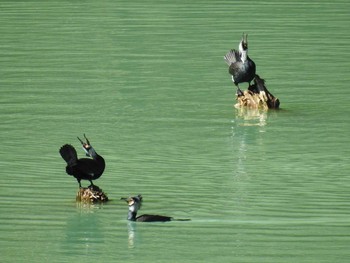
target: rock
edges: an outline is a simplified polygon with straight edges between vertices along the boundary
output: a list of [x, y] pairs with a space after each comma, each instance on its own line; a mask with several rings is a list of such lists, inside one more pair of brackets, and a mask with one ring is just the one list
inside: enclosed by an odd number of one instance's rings
[[254, 79], [254, 83], [248, 87], [248, 90], [243, 92], [243, 95], [237, 96], [237, 101], [239, 102], [234, 106], [238, 108], [243, 107], [245, 107], [254, 109], [258, 108], [269, 109], [278, 109], [280, 104], [279, 100], [270, 93], [266, 88], [264, 79], [261, 79], [257, 74]]
[[102, 189], [95, 185], [92, 185], [84, 189], [83, 187], [78, 190], [76, 197], [76, 201], [81, 202], [88, 202], [92, 203], [101, 202], [106, 202], [108, 201], [108, 197], [107, 196], [102, 190]]

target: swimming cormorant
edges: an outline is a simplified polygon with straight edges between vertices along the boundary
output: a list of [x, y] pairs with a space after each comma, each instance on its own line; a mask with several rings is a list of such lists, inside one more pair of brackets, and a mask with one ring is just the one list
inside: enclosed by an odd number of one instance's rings
[[243, 34], [242, 39], [240, 42], [238, 51], [233, 49], [227, 53], [224, 57], [224, 59], [229, 66], [229, 72], [232, 76], [232, 80], [237, 88], [237, 95], [240, 96], [244, 94], [240, 89], [238, 85], [241, 83], [247, 82], [250, 83], [254, 79], [256, 70], [256, 66], [254, 62], [249, 58], [248, 53], [248, 47], [247, 34]]
[[176, 220], [177, 221], [187, 221], [190, 219], [175, 219], [169, 216], [157, 215], [146, 214], [138, 216], [137, 215], [138, 210], [141, 208], [142, 202], [142, 196], [140, 195], [139, 195], [127, 198], [121, 198], [121, 200], [123, 200], [127, 202], [129, 207], [127, 219], [131, 221], [142, 222], [164, 222]]
[[90, 186], [94, 187], [92, 180], [96, 180], [101, 176], [104, 171], [105, 167], [105, 162], [103, 157], [97, 154], [93, 147], [91, 145], [84, 133], [84, 137], [87, 142], [83, 142], [78, 136], [78, 139], [81, 143], [86, 154], [89, 158], [82, 158], [78, 159], [77, 153], [74, 147], [70, 144], [66, 144], [61, 147], [59, 151], [62, 157], [67, 163], [66, 170], [67, 174], [73, 176], [77, 179], [80, 189], [81, 187], [81, 180], [86, 180], [90, 181]]

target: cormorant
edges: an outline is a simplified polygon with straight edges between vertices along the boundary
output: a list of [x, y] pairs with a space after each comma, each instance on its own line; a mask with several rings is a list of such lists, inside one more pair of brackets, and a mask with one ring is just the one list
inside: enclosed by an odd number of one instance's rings
[[81, 180], [86, 180], [90, 181], [90, 186], [94, 187], [92, 180], [96, 180], [101, 176], [104, 171], [105, 167], [105, 162], [103, 157], [97, 154], [93, 147], [91, 145], [84, 133], [84, 137], [87, 142], [83, 142], [78, 136], [78, 139], [81, 143], [86, 154], [86, 156], [90, 157], [93, 159], [87, 158], [82, 158], [78, 159], [76, 150], [72, 145], [66, 144], [61, 147], [59, 151], [62, 157], [67, 163], [66, 170], [67, 174], [73, 176], [77, 179], [80, 189], [81, 187]]
[[256, 66], [254, 62], [249, 58], [248, 53], [248, 47], [247, 34], [243, 34], [242, 39], [240, 42], [238, 51], [233, 49], [227, 53], [224, 57], [224, 59], [229, 66], [229, 72], [232, 76], [232, 80], [237, 88], [237, 95], [240, 96], [244, 94], [240, 89], [238, 85], [241, 83], [247, 82], [250, 83], [254, 79], [256, 70]]
[[177, 221], [189, 221], [189, 219], [175, 219], [169, 216], [157, 215], [146, 214], [138, 216], [137, 215], [138, 210], [141, 208], [142, 202], [142, 196], [140, 195], [139, 195], [127, 198], [121, 198], [121, 200], [123, 200], [127, 202], [129, 207], [127, 220], [131, 221], [142, 222], [164, 222], [176, 220]]

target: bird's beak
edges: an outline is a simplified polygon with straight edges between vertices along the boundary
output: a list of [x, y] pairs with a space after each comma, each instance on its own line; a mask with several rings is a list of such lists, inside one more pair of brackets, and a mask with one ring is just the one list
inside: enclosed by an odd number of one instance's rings
[[128, 203], [129, 206], [133, 205], [135, 202], [133, 198], [122, 198], [119, 200], [123, 200], [127, 203]]
[[84, 132], [84, 137], [85, 139], [87, 144], [90, 145], [90, 143], [88, 139], [85, 134]]
[[78, 139], [85, 148], [86, 145], [90, 146], [90, 143], [85, 134], [84, 132], [84, 137], [86, 141], [87, 142], [82, 141], [79, 137], [77, 137]]
[[90, 157], [89, 148], [91, 147], [89, 141], [84, 133], [84, 137], [86, 141], [87, 142], [82, 141], [79, 137], [77, 137], [80, 142], [81, 143], [86, 154], [86, 156]]
[[242, 40], [245, 45], [249, 44], [248, 43], [247, 38], [248, 35], [244, 33], [243, 32]]
[[78, 137], [77, 137], [81, 144], [84, 145], [85, 143]]

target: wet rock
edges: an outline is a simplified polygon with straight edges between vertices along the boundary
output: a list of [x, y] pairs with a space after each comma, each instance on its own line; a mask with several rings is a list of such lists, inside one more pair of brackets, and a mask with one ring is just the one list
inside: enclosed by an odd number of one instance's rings
[[108, 197], [107, 196], [102, 190], [102, 189], [95, 185], [92, 185], [86, 188], [83, 187], [78, 190], [76, 197], [76, 201], [81, 202], [97, 203], [98, 202], [106, 202], [108, 201]]

